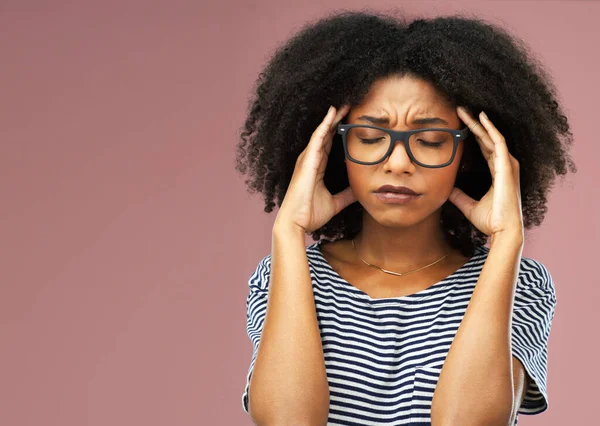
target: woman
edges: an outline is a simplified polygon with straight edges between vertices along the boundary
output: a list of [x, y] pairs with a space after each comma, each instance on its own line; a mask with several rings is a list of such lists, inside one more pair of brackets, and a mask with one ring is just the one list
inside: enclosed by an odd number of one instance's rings
[[[267, 213], [279, 206], [272, 236], [272, 252], [263, 258], [249, 280], [246, 329], [254, 347], [242, 400], [244, 408], [259, 425], [401, 425], [496, 425], [517, 424], [519, 414], [537, 414], [547, 409], [547, 344], [556, 302], [553, 278], [541, 262], [522, 256], [525, 230], [542, 223], [547, 196], [556, 176], [577, 171], [567, 152], [573, 139], [549, 77], [516, 38], [483, 20], [458, 16], [413, 20], [364, 12], [341, 12], [306, 26], [276, 51], [258, 81], [238, 150], [237, 169], [250, 175], [249, 189], [264, 193]], [[311, 234], [316, 243], [305, 247], [304, 234]]]

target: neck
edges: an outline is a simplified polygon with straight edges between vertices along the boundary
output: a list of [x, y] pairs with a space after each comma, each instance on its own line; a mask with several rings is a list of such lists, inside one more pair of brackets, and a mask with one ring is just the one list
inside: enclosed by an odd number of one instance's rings
[[[385, 269], [401, 271], [419, 267], [434, 262], [449, 252], [452, 248], [447, 242], [440, 221], [440, 210], [422, 221], [407, 227], [388, 227], [377, 222], [367, 213], [363, 211], [362, 230], [353, 238], [360, 257], [373, 264]], [[441, 263], [446, 262], [445, 258]]]

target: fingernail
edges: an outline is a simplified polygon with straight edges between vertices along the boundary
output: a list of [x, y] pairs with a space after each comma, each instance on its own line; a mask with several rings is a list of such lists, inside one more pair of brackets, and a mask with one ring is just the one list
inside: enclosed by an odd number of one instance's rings
[[482, 111], [480, 115], [484, 118], [489, 121], [489, 119], [487, 115], [486, 116], [485, 112]]
[[332, 106], [330, 106], [328, 110], [327, 114], [330, 114], [333, 110], [334, 107]]
[[465, 108], [463, 106], [459, 106], [458, 109], [463, 113], [467, 113]]

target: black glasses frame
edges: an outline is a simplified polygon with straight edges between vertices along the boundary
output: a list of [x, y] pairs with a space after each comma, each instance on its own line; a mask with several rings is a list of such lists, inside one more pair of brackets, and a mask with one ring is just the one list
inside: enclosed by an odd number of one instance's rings
[[[427, 128], [405, 131], [396, 131], [386, 128], [368, 125], [358, 124], [338, 124], [337, 133], [341, 135], [346, 158], [355, 163], [365, 165], [374, 165], [382, 162], [390, 156], [395, 146], [399, 141], [403, 142], [406, 151], [412, 161], [422, 167], [431, 168], [441, 168], [449, 165], [453, 162], [457, 150], [458, 142], [467, 138], [470, 132], [468, 127], [459, 130], [444, 128]], [[449, 133], [453, 136], [453, 148], [452, 155], [449, 161], [441, 165], [433, 166], [424, 164], [416, 160], [409, 147], [409, 138], [412, 134], [421, 132], [424, 131], [445, 131]], [[373, 162], [365, 162], [354, 159], [350, 156], [347, 145], [347, 131], [353, 127], [370, 128], [380, 130], [385, 132], [390, 135], [390, 145], [387, 151], [380, 161]]]

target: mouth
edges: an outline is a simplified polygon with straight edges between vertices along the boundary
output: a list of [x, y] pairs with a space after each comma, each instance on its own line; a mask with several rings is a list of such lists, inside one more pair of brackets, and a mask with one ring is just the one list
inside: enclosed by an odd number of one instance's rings
[[386, 204], [390, 204], [403, 205], [409, 204], [420, 198], [420, 194], [415, 195], [411, 194], [400, 193], [388, 192], [375, 192], [374, 194], [377, 199], [381, 202]]
[[410, 188], [403, 186], [384, 185], [375, 191], [376, 194], [388, 194], [403, 195], [416, 196], [420, 195], [415, 191]]

